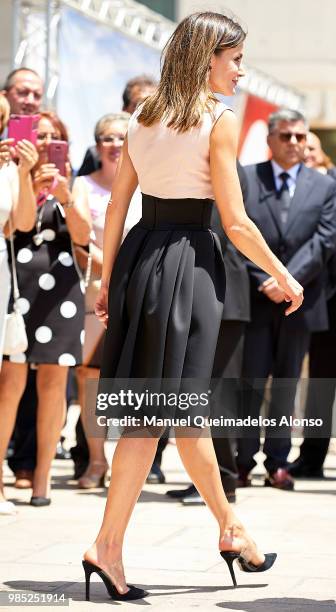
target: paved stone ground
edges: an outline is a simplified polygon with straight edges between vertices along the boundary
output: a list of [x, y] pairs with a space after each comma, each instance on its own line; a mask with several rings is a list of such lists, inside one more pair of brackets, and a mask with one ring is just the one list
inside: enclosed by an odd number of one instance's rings
[[[256, 470], [252, 488], [238, 491], [237, 513], [248, 526], [261, 548], [266, 551], [278, 551], [278, 561], [272, 570], [264, 574], [244, 574], [237, 569], [238, 589], [232, 589], [229, 574], [217, 551], [217, 530], [214, 520], [205, 507], [183, 507], [180, 503], [169, 500], [164, 494], [167, 488], [181, 484], [187, 480], [173, 444], [165, 451], [163, 467], [167, 477], [167, 485], [146, 485], [137, 506], [128, 531], [125, 550], [125, 565], [129, 582], [148, 588], [151, 596], [139, 602], [117, 603], [108, 599], [104, 586], [96, 575], [92, 590], [92, 603], [85, 602], [81, 557], [83, 550], [93, 539], [103, 512], [106, 491], [80, 491], [71, 479], [72, 461], [54, 461], [52, 505], [46, 508], [29, 507], [30, 490], [19, 492], [9, 485], [13, 480], [7, 471], [7, 497], [19, 505], [17, 517], [0, 517], [0, 578], [2, 591], [13, 593], [23, 590], [28, 593], [64, 593], [70, 600], [70, 608], [84, 611], [95, 608], [103, 611], [116, 605], [128, 610], [154, 607], [166, 611], [183, 611], [188, 609], [258, 612], [262, 609], [266, 612], [336, 612], [336, 531], [335, 527], [336, 453], [329, 453], [325, 480], [297, 480], [296, 492], [282, 492], [263, 487], [261, 462]], [[2, 603], [0, 610], [13, 609]], [[27, 609], [26, 605], [14, 609]]]

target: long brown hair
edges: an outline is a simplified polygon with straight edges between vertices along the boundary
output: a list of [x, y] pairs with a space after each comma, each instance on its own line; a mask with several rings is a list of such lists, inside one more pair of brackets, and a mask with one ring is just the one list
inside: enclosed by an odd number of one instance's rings
[[155, 93], [147, 98], [143, 104], [137, 120], [145, 126], [149, 126], [160, 120], [168, 120], [167, 125], [181, 132], [187, 131], [192, 127], [198, 125], [205, 110], [213, 111], [216, 100], [209, 87], [209, 73], [210, 61], [213, 54], [219, 54], [222, 50], [236, 47], [244, 41], [246, 34], [241, 25], [232, 18], [213, 12], [199, 12], [186, 17], [177, 27], [168, 41], [162, 53], [162, 67], [160, 83]]

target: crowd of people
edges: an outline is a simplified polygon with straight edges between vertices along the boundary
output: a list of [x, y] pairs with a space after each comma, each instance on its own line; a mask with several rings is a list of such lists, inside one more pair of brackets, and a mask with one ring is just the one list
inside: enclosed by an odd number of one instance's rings
[[[37, 507], [50, 505], [51, 467], [66, 415], [69, 375], [75, 380], [82, 416], [77, 425], [77, 445], [71, 451], [79, 487], [86, 489], [104, 486], [108, 465], [104, 450], [104, 437], [91, 436], [85, 416], [85, 393], [87, 378], [98, 378], [105, 329], [93, 313], [102, 270], [104, 219], [130, 117], [139, 104], [156, 90], [157, 82], [143, 75], [126, 83], [120, 112], [106, 115], [97, 121], [94, 134], [95, 145], [89, 148], [75, 178], [68, 157], [63, 175], [48, 156], [50, 142], [69, 142], [68, 130], [57, 113], [42, 109], [43, 81], [33, 69], [21, 68], [9, 74], [0, 96], [0, 133], [4, 134], [10, 115], [39, 115], [36, 145], [25, 139], [16, 143], [3, 136], [0, 142], [0, 295], [0, 467], [6, 458], [15, 478], [16, 488], [32, 488], [30, 504]], [[309, 352], [309, 382], [305, 413], [315, 417], [322, 412], [328, 429], [323, 438], [312, 438], [306, 430], [298, 459], [293, 463], [288, 463], [291, 441], [288, 427], [282, 437], [276, 437], [266, 428], [264, 445], [266, 476], [265, 485], [282, 490], [293, 490], [295, 477], [323, 477], [323, 465], [329, 445], [336, 376], [336, 171], [301, 112], [284, 109], [270, 115], [268, 141], [271, 157], [269, 161], [242, 168], [237, 161], [240, 181], [246, 209], [273, 251], [305, 289], [305, 299], [302, 307], [288, 318], [284, 314], [286, 307], [285, 295], [276, 280], [242, 257], [224, 234], [217, 210], [212, 211], [211, 225], [220, 237], [227, 278], [226, 296], [213, 370], [213, 379], [227, 378], [225, 401], [238, 406], [242, 400], [234, 382], [242, 378], [250, 383], [244, 391], [243, 416], [259, 417], [267, 379], [272, 376], [268, 416], [283, 414], [290, 417], [294, 410], [296, 389], [305, 355]], [[224, 490], [230, 502], [235, 502], [237, 487], [251, 486], [251, 474], [260, 445], [259, 434], [235, 440], [224, 435], [213, 439]], [[3, 354], [6, 329], [6, 313], [13, 311], [17, 304], [25, 320], [28, 348], [17, 354]], [[169, 437], [167, 431], [161, 437], [147, 483], [165, 483], [160, 461]], [[124, 236], [141, 219], [141, 192], [136, 189], [125, 221]], [[187, 489], [166, 491], [168, 495], [189, 503], [204, 503], [192, 484]], [[17, 508], [6, 498], [0, 475], [0, 514], [14, 514]], [[14, 274], [17, 278], [20, 297], [14, 299]], [[328, 379], [321, 394], [317, 379]], [[11, 256], [10, 237], [13, 241], [15, 262]], [[285, 386], [275, 384], [280, 379], [288, 380]]]

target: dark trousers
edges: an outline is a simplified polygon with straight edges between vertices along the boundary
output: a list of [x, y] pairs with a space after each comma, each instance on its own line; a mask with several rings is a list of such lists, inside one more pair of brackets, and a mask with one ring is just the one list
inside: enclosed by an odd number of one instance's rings
[[[36, 433], [36, 423], [37, 405], [38, 401], [36, 387], [36, 371], [29, 368], [27, 382], [25, 390], [20, 402], [13, 435], [12, 439], [14, 444], [14, 453], [8, 460], [8, 464], [11, 470], [15, 473], [19, 470], [34, 470], [36, 466], [37, 440]], [[69, 372], [68, 387], [67, 392], [68, 400], [76, 395], [75, 391], [72, 387], [73, 373], [73, 369], [69, 368]]]
[[309, 432], [305, 434], [304, 440], [300, 448], [300, 458], [309, 469], [321, 469], [325, 460], [328, 451], [332, 427], [333, 407], [336, 389], [336, 293], [327, 303], [330, 323], [328, 331], [312, 333], [309, 354], [309, 380], [305, 414], [305, 418], [322, 418], [324, 423], [323, 434], [321, 438], [309, 436]]
[[[224, 404], [225, 411], [228, 409], [237, 415], [240, 398], [239, 395], [239, 388], [237, 384], [241, 377], [243, 355], [245, 323], [240, 321], [222, 321], [219, 334], [217, 348], [214, 362], [213, 375], [214, 379], [225, 379], [221, 384], [222, 393], [221, 400]], [[225, 491], [234, 491], [236, 487], [236, 482], [238, 475], [235, 454], [236, 456], [236, 441], [231, 438], [216, 437], [217, 435], [213, 437], [213, 442], [222, 481]]]
[[[293, 414], [295, 396], [298, 380], [300, 376], [304, 355], [309, 348], [310, 333], [302, 329], [296, 330], [289, 326], [289, 321], [284, 315], [279, 314], [271, 323], [263, 324], [249, 323], [246, 329], [243, 364], [243, 373], [244, 383], [242, 409], [244, 417], [258, 418], [263, 400], [265, 387], [268, 377], [272, 374], [271, 397], [267, 418], [276, 419], [277, 424], [283, 415], [288, 418]], [[269, 473], [275, 472], [278, 468], [287, 466], [287, 459], [291, 446], [290, 428], [286, 427], [281, 431], [266, 427], [266, 435], [263, 450], [266, 455], [265, 466]], [[256, 464], [253, 457], [260, 449], [260, 436], [258, 427], [244, 430], [245, 436], [238, 441], [238, 451], [237, 464], [240, 469], [250, 471]]]
[[75, 478], [80, 477], [78, 474], [82, 475], [85, 471], [89, 463], [89, 449], [82, 422], [81, 415], [80, 415], [77, 422], [76, 427], [76, 445], [70, 449], [71, 458], [74, 462], [75, 466]]
[[163, 451], [164, 451], [168, 443], [169, 435], [169, 431], [167, 430], [166, 429], [163, 435], [159, 440], [156, 452], [154, 459], [154, 463], [155, 463], [160, 466], [161, 466], [162, 458]]
[[36, 371], [29, 369], [27, 383], [25, 390], [20, 402], [13, 436], [14, 448], [14, 453], [8, 460], [8, 464], [11, 470], [15, 473], [19, 470], [34, 470], [36, 465], [36, 453], [37, 449], [36, 434], [36, 414], [37, 404], [36, 381]]
[[[239, 397], [236, 382], [241, 376], [245, 322], [237, 321], [222, 321], [219, 334], [212, 376], [214, 379], [219, 378], [226, 378], [224, 390], [223, 400], [226, 404], [231, 406], [234, 411], [238, 409]], [[234, 491], [236, 487], [237, 469], [235, 458], [235, 440], [228, 438], [214, 437], [213, 441], [216, 455], [221, 474], [223, 486], [226, 491]], [[154, 461], [160, 465], [162, 457], [162, 453], [167, 444], [168, 438], [164, 436], [159, 441], [157, 452]]]

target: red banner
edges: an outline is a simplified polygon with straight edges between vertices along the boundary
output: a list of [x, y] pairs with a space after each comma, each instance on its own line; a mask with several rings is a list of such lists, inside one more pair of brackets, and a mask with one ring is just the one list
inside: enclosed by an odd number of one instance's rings
[[267, 127], [267, 121], [270, 114], [278, 109], [277, 106], [253, 95], [247, 94], [240, 135], [238, 151], [238, 158], [243, 165], [254, 163], [267, 160], [270, 156], [266, 140], [268, 130]]

